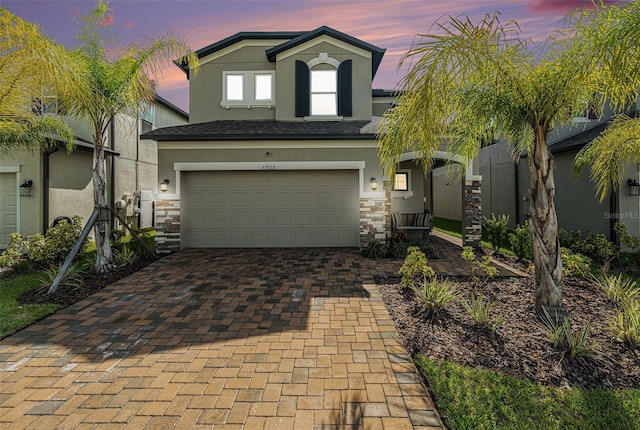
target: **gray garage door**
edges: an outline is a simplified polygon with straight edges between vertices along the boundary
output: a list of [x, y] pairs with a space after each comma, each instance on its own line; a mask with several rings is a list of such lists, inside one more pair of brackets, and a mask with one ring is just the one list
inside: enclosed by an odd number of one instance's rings
[[17, 232], [17, 206], [16, 183], [16, 173], [0, 173], [0, 249], [5, 249], [9, 242], [9, 235], [12, 233]]
[[359, 216], [358, 171], [340, 171], [251, 171], [189, 172], [186, 176], [186, 230], [188, 247], [309, 247], [313, 246], [328, 247], [333, 246], [350, 247], [359, 245]]

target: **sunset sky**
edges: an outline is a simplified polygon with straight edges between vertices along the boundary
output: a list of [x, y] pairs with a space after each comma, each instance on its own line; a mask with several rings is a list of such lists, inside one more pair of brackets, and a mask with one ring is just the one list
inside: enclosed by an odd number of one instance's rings
[[[500, 11], [502, 21], [514, 20], [519, 23], [524, 37], [537, 41], [544, 40], [568, 11], [586, 4], [584, 0], [397, 0], [238, 0], [232, 1], [210, 0], [188, 1], [170, 0], [111, 0], [114, 15], [111, 23], [117, 31], [119, 44], [124, 45], [169, 32], [187, 41], [194, 51], [240, 31], [307, 31], [326, 25], [387, 50], [373, 84], [374, 88], [393, 89], [407, 69], [397, 70], [399, 59], [411, 46], [418, 34], [427, 32], [432, 23], [444, 15], [457, 16], [464, 13], [477, 22], [484, 14]], [[39, 0], [0, 0], [0, 6], [28, 21], [36, 23], [47, 36], [68, 47], [74, 47], [76, 33], [80, 24], [74, 17], [85, 14], [93, 7], [95, 1]], [[188, 110], [188, 82], [179, 68], [170, 65], [159, 83], [159, 94], [183, 109]]]

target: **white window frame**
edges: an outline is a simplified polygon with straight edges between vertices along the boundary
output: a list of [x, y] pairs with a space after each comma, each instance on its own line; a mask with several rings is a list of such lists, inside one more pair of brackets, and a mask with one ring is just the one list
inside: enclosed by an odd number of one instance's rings
[[[246, 108], [263, 107], [270, 108], [274, 107], [276, 103], [275, 98], [275, 71], [271, 70], [257, 70], [255, 71], [224, 71], [222, 78], [222, 100], [220, 104], [224, 109], [237, 108]], [[231, 75], [243, 76], [243, 100], [227, 100], [227, 76]], [[256, 82], [257, 76], [268, 75], [271, 77], [271, 98], [256, 100]]]
[[[315, 70], [311, 69], [310, 72], [310, 112], [312, 117], [325, 116], [329, 116], [333, 117], [337, 116], [338, 108], [338, 94], [337, 69], [333, 69], [327, 70], [328, 69]], [[314, 95], [323, 96], [333, 96], [333, 113], [314, 113]], [[314, 92], [314, 74], [316, 75], [320, 73], [332, 73], [334, 80], [334, 87], [332, 92], [325, 89], [317, 89]]]

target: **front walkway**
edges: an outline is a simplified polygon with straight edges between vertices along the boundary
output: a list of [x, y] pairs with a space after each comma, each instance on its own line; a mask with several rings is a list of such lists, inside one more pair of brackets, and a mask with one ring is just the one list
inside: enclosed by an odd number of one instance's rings
[[363, 428], [395, 430], [441, 428], [436, 412], [413, 364], [402, 344], [373, 282], [373, 275], [396, 275], [400, 260], [364, 260], [357, 250], [316, 249], [272, 250], [187, 250], [172, 255], [66, 309], [0, 342], [0, 428], [134, 428], [163, 429], [172, 428], [279, 429]]

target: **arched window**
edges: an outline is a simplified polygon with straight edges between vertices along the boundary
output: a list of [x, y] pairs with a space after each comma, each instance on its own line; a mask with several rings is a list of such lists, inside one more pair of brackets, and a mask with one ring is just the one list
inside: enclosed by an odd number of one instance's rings
[[325, 54], [321, 54], [308, 62], [296, 61], [295, 66], [296, 92], [296, 100], [295, 113], [297, 117], [338, 118], [345, 116], [352, 116], [352, 59], [339, 62]]

